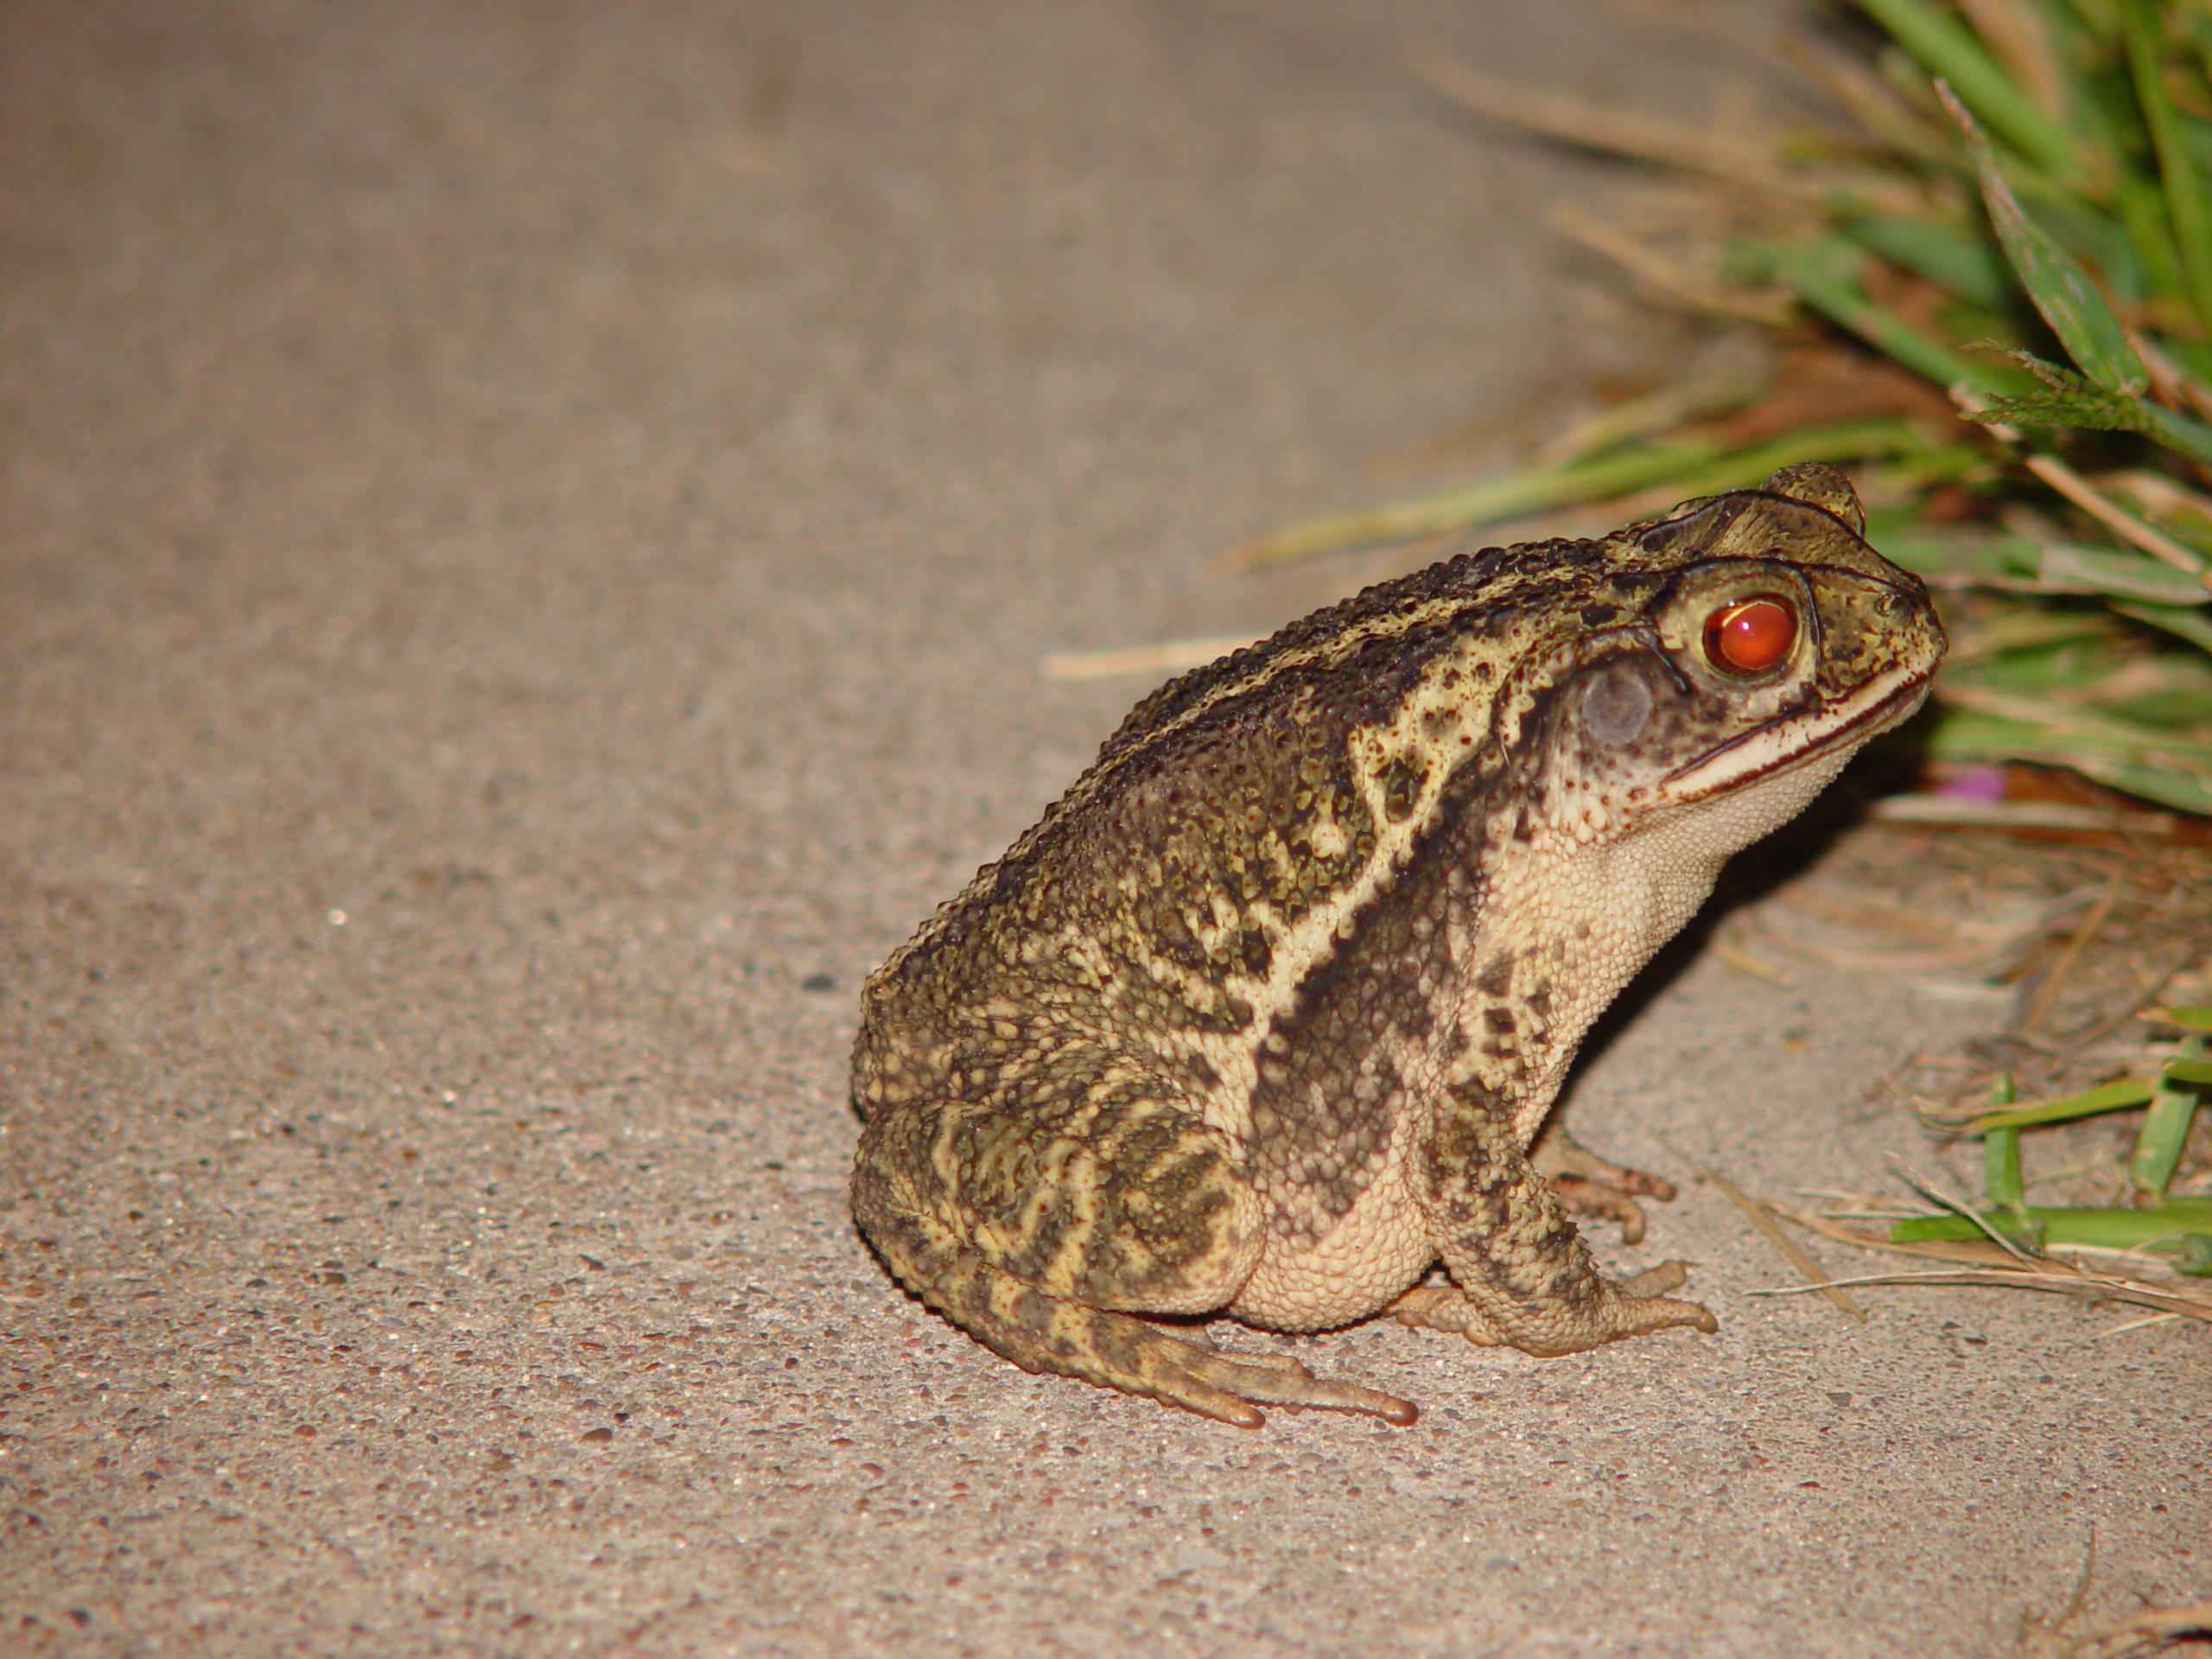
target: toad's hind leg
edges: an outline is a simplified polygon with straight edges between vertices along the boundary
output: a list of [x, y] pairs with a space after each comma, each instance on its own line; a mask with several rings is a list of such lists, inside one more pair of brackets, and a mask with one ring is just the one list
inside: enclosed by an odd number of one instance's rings
[[1057, 1372], [1176, 1405], [1237, 1427], [1257, 1428], [1265, 1420], [1255, 1404], [1329, 1408], [1369, 1412], [1402, 1425], [1415, 1420], [1411, 1404], [1386, 1394], [1315, 1376], [1287, 1355], [1246, 1356], [1220, 1353], [1174, 1336], [1135, 1317], [1058, 1298], [988, 1264], [971, 1252], [957, 1253], [920, 1292], [927, 1300], [992, 1349], [1028, 1370]]
[[1414, 1408], [1392, 1395], [1315, 1377], [1292, 1358], [1221, 1354], [1166, 1333], [1133, 1313], [1202, 1313], [1226, 1306], [1250, 1273], [1260, 1245], [1255, 1200], [1218, 1135], [1173, 1106], [1143, 1099], [1090, 1103], [1077, 1120], [1040, 1131], [1035, 1121], [963, 1103], [903, 1102], [872, 1116], [858, 1152], [854, 1184], [855, 1217], [903, 1283], [994, 1351], [1031, 1370], [1050, 1370], [1176, 1405], [1242, 1427], [1264, 1421], [1255, 1403], [1361, 1410], [1409, 1423]]

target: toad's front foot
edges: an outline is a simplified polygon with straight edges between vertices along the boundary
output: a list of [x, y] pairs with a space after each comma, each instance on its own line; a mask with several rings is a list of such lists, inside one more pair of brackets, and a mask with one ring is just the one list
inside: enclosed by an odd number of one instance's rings
[[1675, 1197], [1675, 1187], [1662, 1178], [1611, 1162], [1575, 1141], [1555, 1122], [1547, 1126], [1529, 1152], [1529, 1161], [1537, 1173], [1545, 1177], [1561, 1207], [1570, 1212], [1619, 1222], [1625, 1245], [1640, 1243], [1646, 1231], [1646, 1217], [1635, 1199], [1640, 1196], [1667, 1203]]
[[1420, 1286], [1403, 1294], [1389, 1309], [1402, 1324], [1456, 1333], [1479, 1345], [1510, 1345], [1541, 1357], [1592, 1349], [1611, 1340], [1683, 1326], [1711, 1335], [1719, 1330], [1717, 1319], [1703, 1305], [1672, 1298], [1664, 1294], [1681, 1287], [1688, 1276], [1681, 1262], [1670, 1261], [1616, 1283], [1592, 1279], [1601, 1294], [1590, 1300], [1536, 1304], [1471, 1297], [1456, 1285]]

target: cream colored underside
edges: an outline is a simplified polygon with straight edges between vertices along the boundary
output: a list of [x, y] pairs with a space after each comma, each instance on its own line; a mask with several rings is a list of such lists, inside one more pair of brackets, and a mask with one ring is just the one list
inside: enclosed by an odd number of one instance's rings
[[1294, 1331], [1320, 1329], [1357, 1320], [1382, 1309], [1417, 1281], [1439, 1255], [1433, 1225], [1407, 1167], [1414, 1137], [1426, 1132], [1426, 1115], [1401, 1122], [1388, 1150], [1382, 1169], [1335, 1229], [1313, 1245], [1293, 1248], [1279, 1235], [1268, 1233], [1255, 1268], [1228, 1312], [1235, 1317], [1268, 1328]]
[[[1486, 1085], [1506, 1089], [1514, 1106], [1513, 1137], [1524, 1151], [1536, 1135], [1588, 1027], [1703, 901], [1728, 855], [1794, 817], [1840, 770], [1851, 750], [1844, 749], [1657, 820], [1649, 830], [1617, 840], [1584, 841], [1568, 833], [1541, 835], [1493, 874], [1485, 912], [1498, 921], [1450, 943], [1457, 984], [1469, 985], [1476, 966], [1508, 952], [1516, 958], [1516, 995], [1526, 995], [1539, 980], [1551, 987], [1551, 1022], [1511, 1058], [1482, 1059], [1478, 1070]], [[1382, 1169], [1350, 1211], [1318, 1243], [1294, 1246], [1272, 1233], [1230, 1313], [1260, 1325], [1287, 1330], [1319, 1329], [1350, 1322], [1378, 1312], [1418, 1280], [1440, 1253], [1438, 1231], [1412, 1166], [1412, 1152], [1427, 1135], [1448, 1077], [1433, 1053], [1404, 1058], [1416, 1109], [1398, 1124]], [[1478, 1020], [1481, 1007], [1463, 999], [1463, 1017]]]

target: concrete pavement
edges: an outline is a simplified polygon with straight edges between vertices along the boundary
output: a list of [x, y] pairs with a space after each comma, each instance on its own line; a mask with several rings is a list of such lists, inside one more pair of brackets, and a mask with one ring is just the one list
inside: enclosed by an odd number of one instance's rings
[[[1418, 1401], [1415, 1428], [1282, 1412], [1248, 1435], [1002, 1363], [897, 1293], [849, 1225], [844, 1062], [861, 976], [1072, 778], [1143, 683], [1044, 683], [1043, 652], [1268, 627], [1354, 579], [1351, 566], [1224, 582], [1206, 561], [1237, 537], [1401, 486], [1359, 467], [1472, 422], [1510, 435], [1677, 352], [1540, 226], [1543, 202], [1616, 188], [1592, 165], [1497, 141], [1443, 111], [1402, 70], [1406, 48], [1442, 46], [1517, 79], [1691, 111], [1758, 64], [1700, 25], [1773, 7], [1022, 0], [789, 4], [27, 0], [1, 10], [0, 960], [0, 1652], [31, 1655], [1103, 1653], [1457, 1655], [2005, 1653], [2023, 1611], [2063, 1607], [2095, 1529], [2089, 1620], [2212, 1592], [2205, 1465], [2212, 1378], [2202, 1333], [1959, 1290], [1871, 1290], [1864, 1325], [1812, 1300], [1752, 1295], [1792, 1278], [1717, 1192], [1691, 1183], [1624, 1267], [1680, 1255], [1724, 1326], [1545, 1363], [1381, 1325], [1298, 1341], [1215, 1329]], [[1568, 1110], [1593, 1146], [1683, 1179], [1675, 1147], [1764, 1191], [1865, 1185], [1936, 1157], [1878, 1078], [1978, 1023], [1894, 982], [1807, 971], [1783, 988], [1694, 954], [1668, 962], [1579, 1083]]]

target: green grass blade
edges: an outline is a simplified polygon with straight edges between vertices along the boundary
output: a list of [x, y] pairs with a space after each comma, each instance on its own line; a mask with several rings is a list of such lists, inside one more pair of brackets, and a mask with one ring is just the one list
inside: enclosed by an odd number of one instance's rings
[[2140, 404], [2147, 431], [2168, 447], [2185, 454], [2202, 465], [2212, 467], [2212, 428], [2146, 400]]
[[2168, 218], [2187, 282], [2189, 296], [2201, 323], [2212, 327], [2212, 224], [2208, 218], [2203, 185], [2164, 86], [2158, 7], [2150, 0], [2120, 0], [2120, 15], [2126, 49], [2141, 115], [2158, 159]]
[[1853, 221], [1848, 229], [1856, 241], [1961, 299], [1993, 313], [2005, 306], [2014, 293], [2010, 267], [2000, 250], [1975, 229], [1948, 222], [1872, 218]]
[[1984, 1114], [1968, 1122], [1967, 1129], [1986, 1134], [1990, 1130], [2023, 1128], [2050, 1122], [2070, 1121], [2106, 1112], [2143, 1105], [2152, 1098], [2155, 1086], [2150, 1079], [2125, 1078], [2085, 1091], [2024, 1107]]
[[2130, 1163], [2130, 1178], [2138, 1192], [2154, 1203], [2163, 1200], [2184, 1151], [2201, 1097], [2192, 1083], [2212, 1083], [2212, 1063], [2204, 1060], [2205, 1038], [2193, 1033], [2177, 1044], [2177, 1058], [2168, 1062], [2151, 1103]]
[[1933, 78], [1950, 83], [1963, 103], [2024, 156], [2055, 178], [2069, 178], [2078, 171], [2073, 141], [2063, 126], [2035, 105], [2006, 75], [1973, 35], [1948, 13], [1918, 0], [1858, 0], [1862, 8], [1877, 20]]
[[[2212, 1228], [2212, 1198], [2171, 1198], [2158, 1207], [2148, 1209], [2029, 1206], [2024, 1212], [2041, 1247], [2074, 1245], [2125, 1249], [2180, 1245], [2182, 1236]], [[1914, 1217], [1893, 1223], [1889, 1232], [1892, 1242], [1955, 1242], [1979, 1240], [1986, 1234], [1971, 1217], [1955, 1215]], [[1984, 1218], [2002, 1231], [2008, 1217], [1993, 1213]]]
[[2024, 1205], [2024, 1187], [2018, 1129], [2013, 1128], [1990, 1130], [1985, 1138], [1985, 1179], [1988, 1198], [1999, 1208], [2008, 1212], [2018, 1211]]
[[1704, 440], [1640, 447], [1548, 468], [1507, 474], [1461, 490], [1381, 510], [1311, 522], [1247, 544], [1233, 552], [1234, 562], [1247, 567], [1270, 564], [1349, 547], [1377, 543], [1504, 519], [1589, 500], [1600, 500], [1671, 482], [1683, 499], [1757, 485], [1780, 467], [1815, 461], [1840, 462], [1909, 454], [1929, 448], [1908, 421], [1895, 417], [1809, 427], [1749, 449], [1731, 452]]
[[1980, 532], [1933, 532], [1916, 524], [1896, 530], [1871, 531], [1868, 538], [1890, 561], [1919, 575], [1993, 581], [2033, 576], [2038, 572], [2044, 550], [2041, 543], [2024, 537]]
[[2161, 1249], [2171, 1249], [2177, 1258], [2171, 1265], [2176, 1272], [2192, 1276], [2212, 1277], [2212, 1233], [2185, 1233], [2171, 1241], [2171, 1246], [2162, 1244]]
[[2061, 426], [2082, 429], [2141, 431], [2147, 426], [2141, 398], [2079, 382], [2061, 389], [1990, 398], [1974, 417], [1986, 424]]
[[2125, 297], [2139, 299], [2150, 293], [2176, 296], [2188, 302], [2186, 282], [2170, 230], [2165, 201], [2157, 184], [2132, 174], [2122, 174], [2114, 188], [2115, 207], [2125, 232], [2125, 258], [2129, 270], [2123, 271], [2117, 263], [2099, 262], [2115, 289]]
[[1600, 499], [1698, 472], [1722, 453], [1719, 446], [1701, 440], [1637, 448], [1599, 458], [1496, 477], [1460, 490], [1371, 511], [1317, 520], [1274, 534], [1234, 550], [1231, 556], [1239, 564], [1255, 566], [1284, 562], [1344, 548], [1379, 543], [1541, 512], [1586, 499]]
[[2145, 1011], [2145, 1017], [2192, 1031], [2212, 1033], [2212, 1007], [2165, 1007]]
[[2007, 709], [2002, 715], [1957, 705], [1980, 700], [1974, 687], [1955, 677], [1939, 696], [1950, 702], [1926, 736], [1929, 754], [1946, 760], [2023, 760], [2069, 767], [2116, 789], [2199, 815], [2212, 815], [2212, 748], [2181, 735], [2027, 698], [2001, 698]]
[[2002, 175], [1986, 139], [1966, 109], [1952, 99], [1952, 112], [1961, 124], [1992, 224], [2008, 257], [2037, 308], [2085, 374], [2105, 389], [2133, 396], [2149, 385], [2148, 372], [2100, 290], [2079, 263], [2024, 213]]
[[1924, 334], [1867, 295], [1857, 275], [1863, 256], [1857, 244], [1836, 235], [1802, 244], [1751, 250], [1772, 275], [1787, 283], [1806, 304], [1940, 387], [1963, 382], [1983, 393], [2002, 394], [2022, 389], [2022, 379], [2005, 367], [1969, 359]]
[[2212, 654], [2212, 622], [2199, 610], [2166, 606], [2154, 606], [2120, 603], [2112, 607], [2116, 613], [2164, 631]]
[[[1979, 1242], [1986, 1236], [1985, 1230], [1963, 1217], [1948, 1216], [1917, 1216], [1893, 1221], [1887, 1235], [1892, 1243], [1940, 1243]], [[2018, 1242], [2035, 1243], [2033, 1239], [2022, 1239]]]
[[2006, 665], [1989, 664], [1973, 673], [1964, 667], [1952, 677], [1948, 695], [1967, 710], [2043, 727], [2053, 742], [2061, 742], [2083, 757], [2100, 757], [2135, 764], [2171, 765], [2212, 780], [2212, 747], [2190, 733], [2150, 726], [2088, 708], [2064, 705], [1989, 690], [1985, 682]]
[[[2025, 1226], [2025, 1195], [2018, 1128], [1999, 1128], [1987, 1131], [1985, 1137], [1985, 1186], [1991, 1203], [2011, 1216], [2018, 1225]], [[1988, 1105], [1999, 1110], [2012, 1106], [2017, 1098], [2013, 1077], [2009, 1071], [2001, 1073], [1992, 1085]]]
[[2212, 602], [2212, 592], [2200, 578], [2139, 554], [2059, 543], [2044, 547], [2037, 569], [2040, 580], [2056, 588], [2154, 604], [2186, 607]]
[[[2177, 768], [2126, 762], [2102, 763], [2092, 760], [2075, 767], [2087, 777], [2112, 788], [2199, 816], [2212, 816], [2212, 785], [2208, 785], [2202, 775]], [[2073, 760], [2054, 760], [2051, 764], [2076, 766]]]

